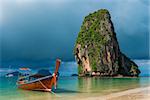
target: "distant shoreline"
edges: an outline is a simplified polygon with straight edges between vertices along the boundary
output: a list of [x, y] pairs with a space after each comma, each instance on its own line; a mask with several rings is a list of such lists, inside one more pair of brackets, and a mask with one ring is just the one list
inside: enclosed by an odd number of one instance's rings
[[93, 78], [149, 78], [150, 76], [126, 76], [120, 75], [112, 76], [108, 76], [94, 75], [90, 75], [86, 76], [77, 74], [76, 73], [74, 74], [69, 75], [72, 77], [82, 77], [80, 78], [84, 77], [89, 78], [95, 77]]

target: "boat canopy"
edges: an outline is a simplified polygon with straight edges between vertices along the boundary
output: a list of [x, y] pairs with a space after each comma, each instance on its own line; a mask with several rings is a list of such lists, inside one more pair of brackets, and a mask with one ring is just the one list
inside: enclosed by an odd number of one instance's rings
[[48, 69], [42, 69], [38, 71], [37, 74], [43, 76], [45, 76], [52, 75]]

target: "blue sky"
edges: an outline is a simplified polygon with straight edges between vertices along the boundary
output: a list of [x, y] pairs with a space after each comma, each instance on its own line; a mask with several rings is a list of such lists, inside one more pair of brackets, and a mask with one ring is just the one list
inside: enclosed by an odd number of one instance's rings
[[74, 60], [73, 51], [74, 44], [84, 17], [90, 13], [103, 8], [108, 9], [110, 12], [117, 36], [119, 43], [121, 51], [129, 57], [133, 59], [149, 59], [149, 37], [150, 39], [149, 32], [149, 25], [150, 21], [149, 20], [150, 16], [149, 11], [149, 0], [0, 0], [0, 51], [1, 61], [25, 60], [28, 61], [38, 61], [50, 59], [53, 60], [59, 57], [63, 60]]

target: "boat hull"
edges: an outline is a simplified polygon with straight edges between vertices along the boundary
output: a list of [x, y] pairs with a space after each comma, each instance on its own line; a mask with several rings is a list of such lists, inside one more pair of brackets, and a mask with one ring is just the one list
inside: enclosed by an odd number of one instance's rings
[[18, 88], [28, 90], [33, 90], [46, 91], [51, 91], [52, 87], [54, 83], [54, 81], [53, 77], [49, 77], [51, 76], [42, 78], [29, 82], [23, 84], [19, 84], [18, 87]]

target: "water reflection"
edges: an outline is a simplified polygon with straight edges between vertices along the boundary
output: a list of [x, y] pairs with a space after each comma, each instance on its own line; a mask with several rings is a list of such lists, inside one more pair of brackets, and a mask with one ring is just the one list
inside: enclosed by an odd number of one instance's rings
[[[103, 78], [95, 77], [91, 78], [87, 77], [89, 78], [82, 77], [84, 78], [79, 78], [78, 81], [78, 90], [82, 92], [93, 93], [98, 93], [96, 92], [102, 93], [103, 91], [103, 93], [108, 91], [109, 92], [117, 91], [133, 88], [140, 87], [143, 82], [144, 79], [140, 78]], [[149, 80], [146, 79], [144, 83], [148, 85], [147, 82]]]

